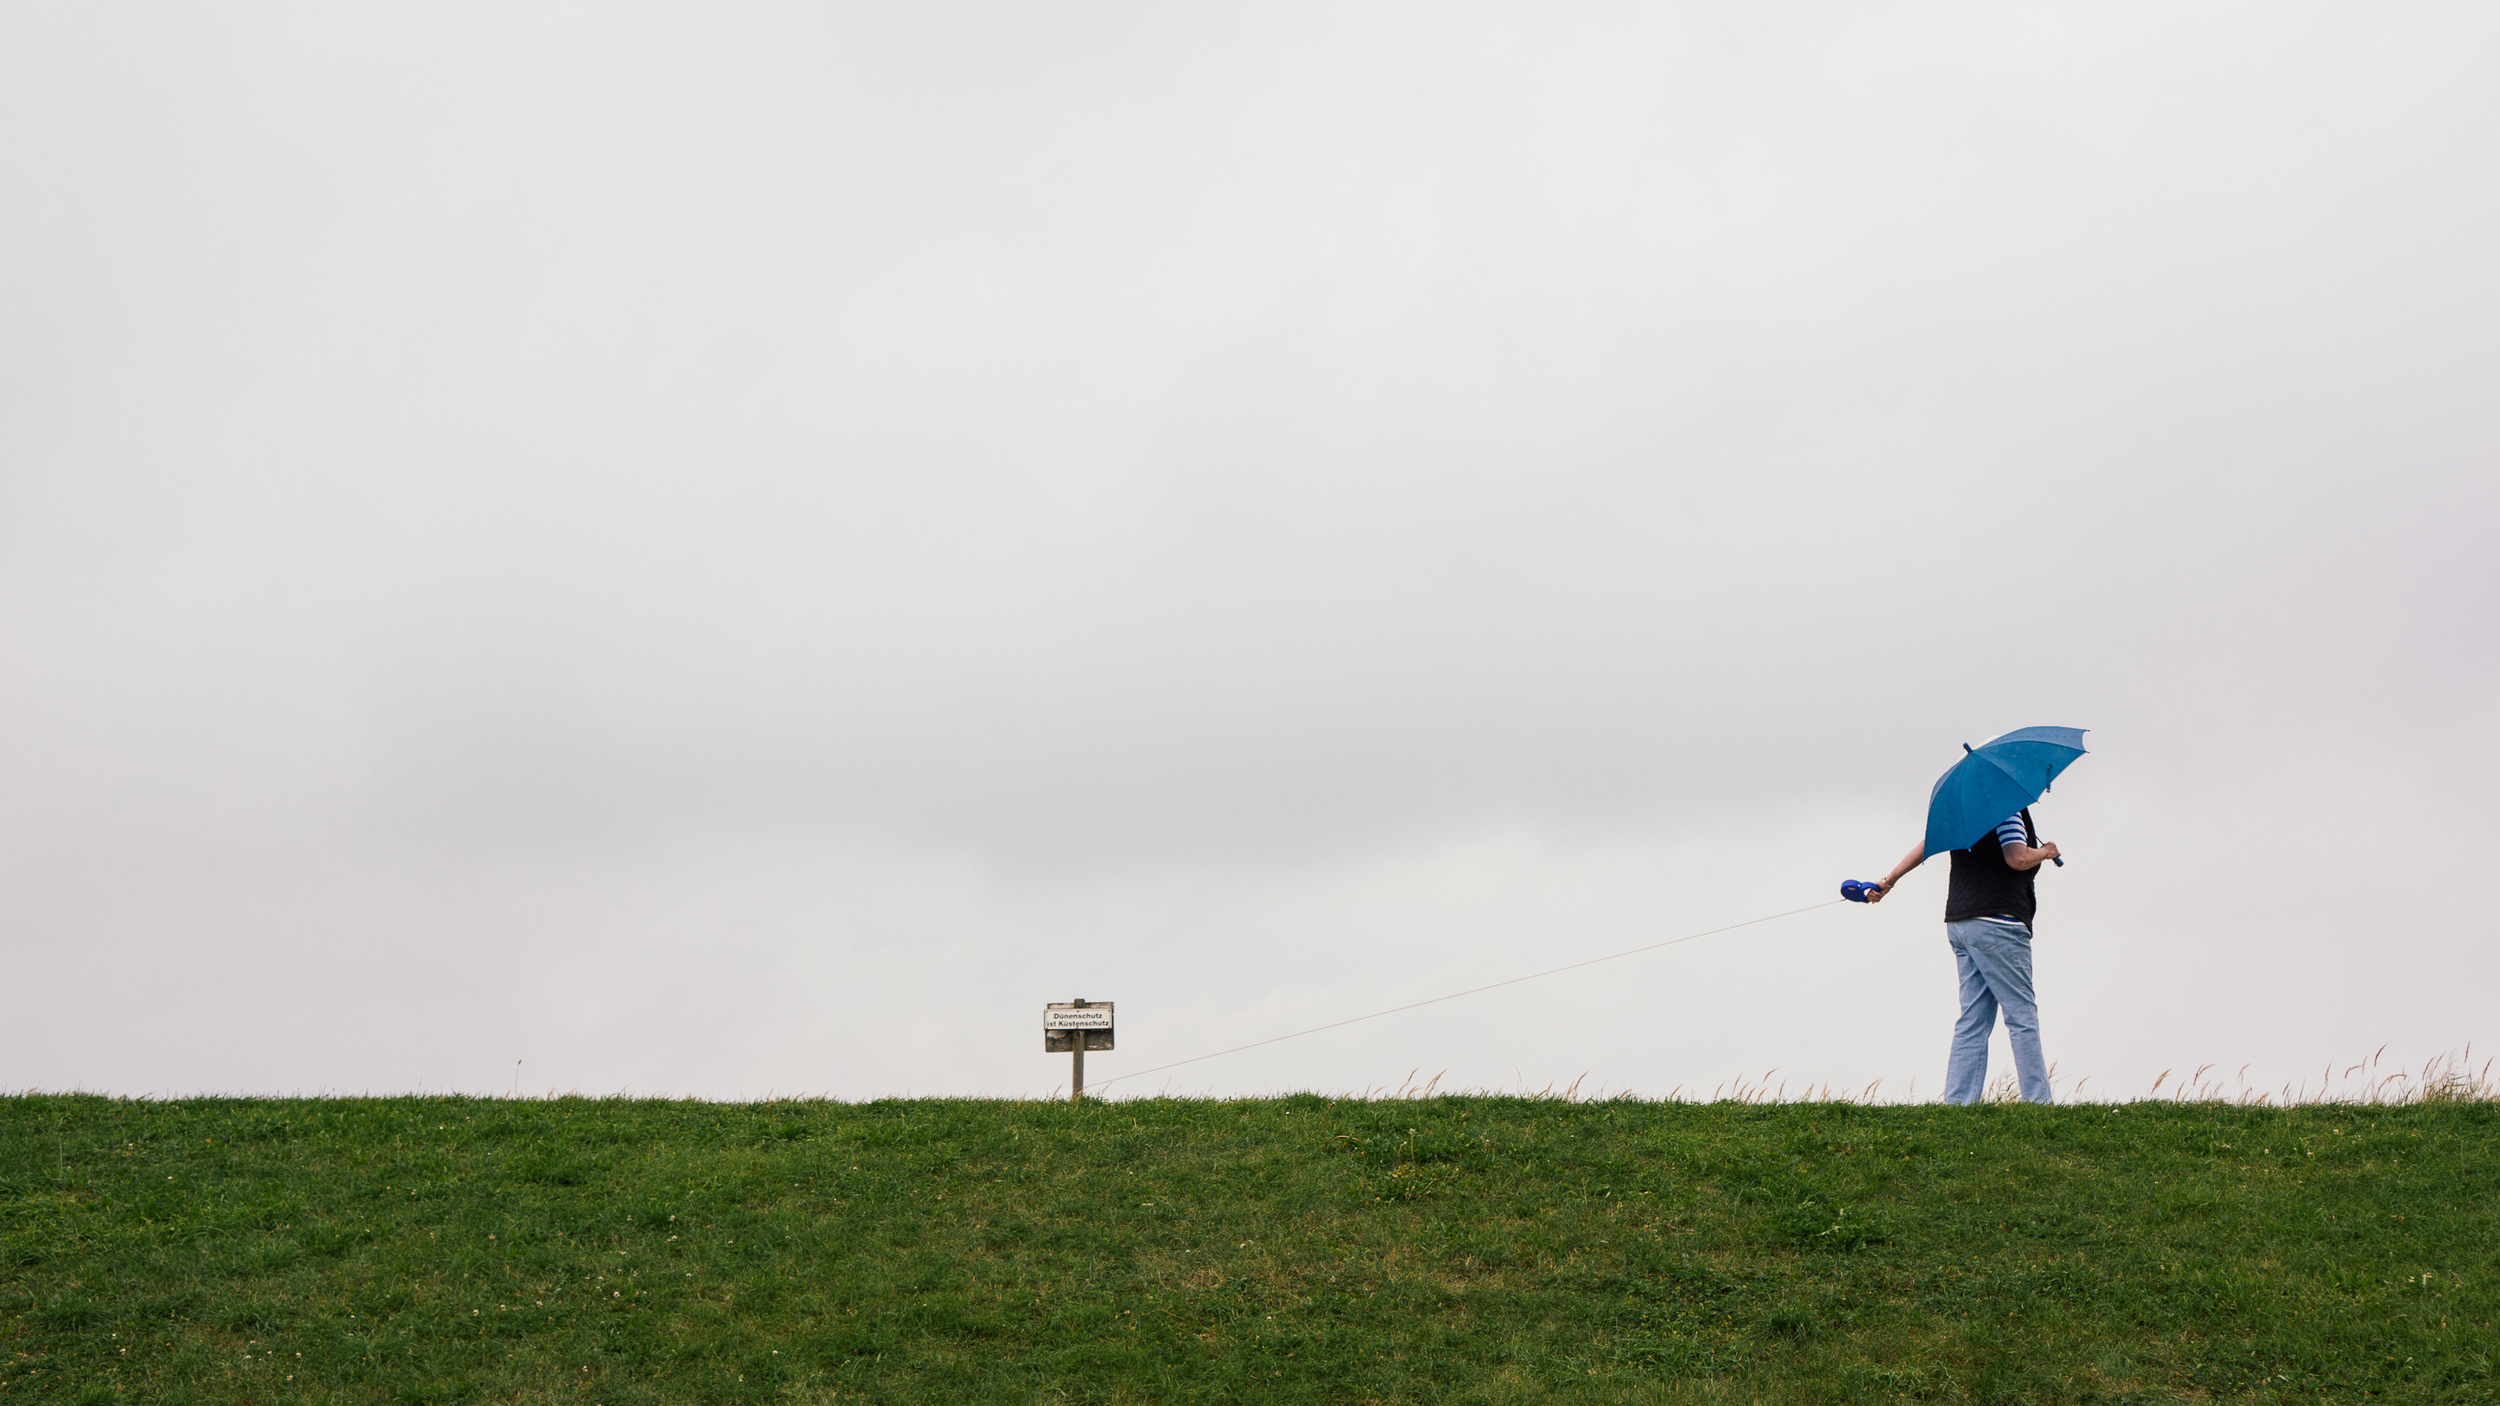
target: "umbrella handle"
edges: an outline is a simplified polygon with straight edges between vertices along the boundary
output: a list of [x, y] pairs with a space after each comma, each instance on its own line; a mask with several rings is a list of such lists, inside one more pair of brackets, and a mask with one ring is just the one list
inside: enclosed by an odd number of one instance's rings
[[[2033, 833], [2029, 811], [2027, 806], [2018, 813], [2024, 824], [2027, 833]], [[2062, 857], [2052, 856], [2052, 862], [2059, 867], [2063, 867]], [[1970, 750], [1969, 745], [1964, 743], [1966, 752]]]

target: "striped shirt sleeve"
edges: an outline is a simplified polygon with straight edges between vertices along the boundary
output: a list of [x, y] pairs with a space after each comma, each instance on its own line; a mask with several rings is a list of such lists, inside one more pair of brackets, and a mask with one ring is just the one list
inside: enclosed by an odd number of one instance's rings
[[2022, 817], [2018, 814], [2000, 823], [1994, 830], [2001, 847], [2029, 844]]

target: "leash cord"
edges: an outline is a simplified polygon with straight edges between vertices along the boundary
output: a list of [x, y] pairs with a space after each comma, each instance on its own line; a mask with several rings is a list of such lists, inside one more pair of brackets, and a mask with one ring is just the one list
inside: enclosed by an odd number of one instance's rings
[[1810, 912], [1845, 901], [1833, 898], [1824, 902], [1589, 959], [1440, 996], [1313, 1027], [1190, 1058], [1121, 1075], [1097, 1083], [1098, 1089], [1126, 1080], [1399, 1013], [1632, 956]]

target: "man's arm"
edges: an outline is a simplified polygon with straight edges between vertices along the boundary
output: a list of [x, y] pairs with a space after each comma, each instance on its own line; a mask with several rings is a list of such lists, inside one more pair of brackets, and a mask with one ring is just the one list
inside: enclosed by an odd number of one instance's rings
[[1878, 889], [1868, 895], [1866, 901], [1870, 903], [1879, 902], [1901, 878], [1921, 864], [1926, 856], [1923, 841], [1915, 845], [1881, 882]]
[[2016, 870], [2030, 870], [2058, 856], [2060, 852], [2054, 843], [2050, 842], [2038, 847], [2017, 843], [2002, 846], [2002, 854], [2009, 865]]

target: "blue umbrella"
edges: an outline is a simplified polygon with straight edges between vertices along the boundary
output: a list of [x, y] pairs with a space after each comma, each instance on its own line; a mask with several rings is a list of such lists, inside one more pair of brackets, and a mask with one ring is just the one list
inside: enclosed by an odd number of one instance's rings
[[2031, 805], [2073, 760], [2084, 753], [2082, 728], [2032, 727], [2010, 732], [1972, 749], [1940, 778], [1932, 791], [1925, 838], [1925, 854], [1935, 856], [1970, 846], [2000, 823]]

